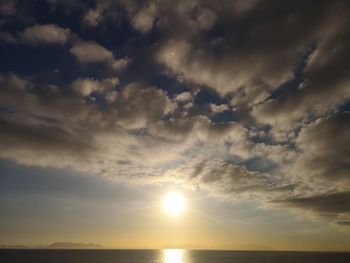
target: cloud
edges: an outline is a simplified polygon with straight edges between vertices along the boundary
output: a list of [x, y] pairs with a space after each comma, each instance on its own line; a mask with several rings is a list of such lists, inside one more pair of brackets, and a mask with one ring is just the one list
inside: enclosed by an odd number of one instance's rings
[[154, 87], [150, 87], [146, 89], [142, 89], [142, 85], [134, 83], [123, 88], [117, 95], [116, 99], [113, 103], [113, 105], [119, 118], [119, 123], [125, 127], [130, 129], [141, 128], [145, 127], [148, 124], [157, 122], [163, 116], [171, 111], [171, 102], [165, 93], [161, 90], [157, 89]]
[[5, 16], [9, 16], [14, 14], [16, 13], [16, 9], [15, 2], [13, 1], [3, 1], [0, 5], [0, 13]]
[[64, 44], [67, 42], [70, 35], [70, 30], [68, 29], [62, 28], [57, 25], [53, 24], [47, 24], [45, 25], [37, 25], [30, 27], [26, 28], [24, 31], [19, 34], [19, 38], [20, 38], [22, 42], [33, 45], [44, 44]]
[[187, 102], [193, 100], [193, 96], [192, 96], [191, 92], [183, 92], [181, 93], [176, 95], [176, 96], [175, 100], [179, 102]]
[[327, 117], [320, 118], [302, 128], [295, 141], [295, 151], [289, 160], [283, 164], [279, 162], [285, 178], [291, 183], [295, 185], [293, 192], [289, 195], [271, 202], [271, 204], [290, 209], [315, 219], [322, 218], [328, 219], [340, 225], [346, 226], [350, 218], [350, 209], [348, 205], [349, 191], [349, 173], [350, 169], [348, 157], [349, 153], [348, 146], [350, 137], [348, 135], [349, 112], [343, 112]]
[[[324, 40], [317, 49], [311, 56], [304, 70], [305, 79], [300, 85], [298, 90], [294, 92], [290, 92], [283, 95], [279, 98], [273, 100], [269, 100], [264, 103], [259, 105], [254, 109], [253, 113], [259, 121], [270, 124], [277, 129], [284, 130], [282, 129], [291, 130], [297, 123], [311, 115], [316, 115], [320, 116], [326, 112], [334, 109], [350, 99], [350, 92], [348, 87], [350, 83], [350, 77], [342, 70], [350, 65], [344, 55], [348, 52], [343, 40], [333, 39], [329, 40]], [[328, 51], [333, 49], [333, 53]]]
[[197, 24], [199, 28], [199, 29], [206, 30], [212, 28], [216, 21], [217, 17], [216, 13], [214, 12], [210, 9], [206, 8], [198, 8], [195, 13]]
[[[0, 101], [3, 107], [9, 111], [1, 117], [6, 125], [3, 125], [3, 137], [7, 142], [7, 146], [2, 153], [2, 158], [11, 158], [25, 164], [46, 166], [69, 167], [79, 170], [89, 169], [98, 173], [108, 174], [120, 171], [119, 176], [134, 180], [143, 181], [142, 170], [147, 170], [157, 175], [162, 171], [157, 165], [176, 162], [182, 159], [182, 152], [192, 148], [198, 140], [207, 141], [221, 141], [221, 137], [225, 134], [230, 138], [230, 130], [233, 136], [237, 136], [239, 127], [235, 125], [212, 125], [208, 119], [203, 117], [187, 118], [172, 120], [161, 119], [174, 110], [174, 104], [165, 92], [154, 87], [142, 86], [139, 82], [120, 87], [117, 86], [117, 79], [77, 79], [65, 87], [58, 87], [53, 90], [37, 86], [32, 80], [20, 77], [14, 74], [1, 75], [0, 81], [3, 88], [0, 94]], [[88, 99], [94, 92], [106, 99], [107, 104], [101, 109], [96, 102]], [[132, 177], [132, 173], [140, 173], [140, 175]], [[19, 132], [10, 132], [18, 127]], [[76, 140], [77, 146], [69, 140]], [[155, 164], [146, 169], [145, 165]], [[89, 161], [89, 166], [82, 164]], [[36, 143], [43, 146], [35, 147]], [[77, 154], [81, 151], [86, 155]], [[77, 143], [82, 139], [84, 143]], [[168, 180], [166, 176], [161, 180]], [[124, 162], [115, 162], [119, 160]]]
[[132, 24], [134, 28], [142, 33], [146, 33], [150, 31], [152, 29], [154, 22], [156, 18], [156, 5], [152, 3], [148, 6], [145, 7], [140, 10], [133, 16], [132, 20]]
[[[164, 92], [154, 87], [146, 87], [136, 83], [117, 89], [118, 80], [114, 78], [110, 79], [78, 79], [69, 84], [68, 87], [58, 87], [53, 92], [46, 88], [38, 87], [34, 81], [11, 74], [0, 75], [0, 83], [2, 87], [0, 94], [0, 102], [2, 106], [1, 118], [4, 123], [2, 127], [2, 137], [6, 142], [6, 147], [2, 152], [2, 157], [15, 159], [20, 163], [45, 166], [66, 167], [73, 167], [79, 170], [84, 169], [83, 161], [89, 161], [92, 167], [90, 171], [109, 173], [114, 170], [107, 168], [112, 163], [114, 168], [119, 157], [122, 160], [131, 159], [127, 166], [141, 167], [145, 159], [140, 152], [153, 151], [152, 148], [159, 148], [156, 139], [132, 133], [132, 129], [141, 129], [157, 122], [172, 109], [171, 101]], [[104, 109], [100, 108], [94, 100], [90, 100], [88, 96], [94, 92], [99, 93], [107, 102]], [[118, 147], [109, 147], [117, 143]], [[80, 151], [86, 153], [86, 155], [80, 155]], [[36, 143], [43, 147], [35, 147]], [[71, 146], [77, 151], [71, 151]], [[110, 156], [115, 156], [109, 162]], [[18, 128], [18, 132], [11, 131]], [[81, 139], [85, 143], [78, 143]], [[155, 160], [160, 158], [151, 156]], [[71, 140], [77, 142], [76, 146]], [[56, 157], [64, 155], [61, 159]], [[106, 160], [100, 163], [102, 159]]]
[[0, 43], [9, 43], [14, 44], [18, 41], [17, 40], [11, 33], [4, 31], [0, 31]]
[[[284, 146], [261, 143], [253, 143], [249, 137], [255, 135], [237, 122], [213, 123], [205, 116], [186, 116], [162, 119], [168, 114], [172, 115], [175, 109], [174, 103], [165, 92], [155, 87], [144, 86], [139, 83], [120, 85], [117, 78], [107, 79], [77, 79], [67, 86], [72, 93], [67, 98], [64, 94], [61, 86], [51, 91], [37, 87], [32, 80], [10, 73], [1, 76], [0, 81], [3, 88], [0, 94], [0, 100], [3, 107], [17, 112], [2, 115], [0, 132], [3, 149], [0, 157], [13, 159], [22, 164], [61, 167], [69, 167], [82, 171], [87, 171], [106, 176], [116, 176], [129, 182], [148, 183], [175, 181], [189, 187], [199, 188], [218, 198], [229, 201], [256, 200], [268, 204], [303, 208], [303, 211], [308, 211], [308, 207], [300, 205], [298, 199], [304, 200], [313, 195], [328, 195], [330, 190], [335, 194], [347, 190], [346, 185], [342, 188], [336, 185], [339, 179], [347, 179], [347, 122], [348, 114], [344, 113], [316, 121], [302, 129], [296, 141], [297, 151]], [[257, 158], [264, 158], [282, 166], [286, 164], [290, 169], [282, 170], [284, 175], [260, 171], [246, 165], [247, 161]], [[108, 102], [103, 109], [93, 101], [86, 100], [95, 93], [99, 94]], [[331, 219], [346, 222], [347, 218], [343, 211], [334, 210]], [[310, 176], [327, 180], [324, 184], [312, 182]], [[312, 208], [318, 216], [319, 208]], [[335, 139], [333, 135], [336, 130], [338, 135]], [[113, 99], [106, 99], [113, 94]]]
[[107, 79], [98, 80], [92, 79], [78, 79], [72, 82], [72, 88], [75, 92], [84, 97], [90, 95], [92, 92], [105, 93], [113, 92], [114, 87], [120, 82], [117, 78], [109, 78]]
[[70, 52], [79, 62], [86, 64], [101, 63], [106, 65], [115, 72], [125, 68], [130, 63], [130, 59], [124, 58], [116, 59], [111, 51], [108, 50], [101, 45], [94, 41], [85, 41], [81, 39], [69, 29], [62, 28], [54, 24], [47, 24], [45, 25], [37, 25], [25, 28], [22, 32], [18, 33], [16, 37], [10, 33], [4, 31], [0, 32], [0, 41], [2, 42], [14, 44], [20, 42], [30, 45], [51, 44], [58, 44], [62, 45], [67, 43], [71, 45]]
[[[197, 84], [214, 89], [222, 96], [231, 98], [231, 106], [238, 111], [249, 111], [254, 108], [250, 113], [258, 123], [271, 125], [275, 132], [289, 131], [310, 118], [327, 114], [350, 99], [348, 75], [343, 69], [348, 67], [348, 41], [343, 36], [349, 35], [348, 30], [344, 25], [348, 23], [347, 2], [323, 2], [316, 8], [309, 3], [289, 2], [288, 9], [274, 2], [277, 12], [266, 20], [264, 14], [271, 11], [271, 3], [266, 5], [266, 1], [251, 1], [244, 9], [240, 1], [229, 8], [223, 1], [217, 6], [200, 2], [192, 7], [179, 4], [178, 8], [182, 8], [182, 14], [165, 10], [172, 15], [170, 24], [176, 28], [166, 27], [174, 33], [159, 43], [159, 47], [155, 53], [155, 60], [161, 64], [166, 66], [170, 75], [174, 75], [187, 81], [189, 85]], [[199, 10], [209, 10], [218, 14], [213, 22], [219, 29], [209, 36], [190, 24], [196, 24], [193, 20]], [[283, 84], [295, 81], [295, 88], [283, 91]], [[177, 34], [187, 27], [186, 34]], [[301, 72], [299, 77], [295, 75], [296, 70]], [[181, 17], [182, 23], [177, 23]], [[309, 50], [314, 46], [314, 52]]]
[[226, 111], [230, 110], [229, 109], [227, 105], [225, 104], [218, 105], [214, 104], [210, 104], [210, 108], [213, 113], [220, 113]]
[[[241, 86], [246, 85], [248, 86], [253, 85], [259, 80], [259, 76], [264, 77], [261, 81], [265, 81], [271, 86], [277, 86], [283, 82], [291, 76], [291, 70], [297, 59], [297, 54], [294, 60], [290, 60], [282, 67], [275, 70], [273, 65], [274, 61], [261, 61], [266, 58], [261, 58], [257, 55], [252, 53], [241, 58], [225, 54], [225, 56], [218, 56], [204, 49], [198, 48], [198, 49], [188, 42], [183, 40], [171, 40], [163, 45], [160, 49], [156, 57], [157, 61], [166, 65], [171, 69], [174, 74], [182, 75], [187, 79], [196, 83], [216, 89], [220, 94], [224, 95], [230, 92], [237, 91]], [[259, 67], [259, 63], [267, 63], [268, 67], [264, 68]], [[261, 59], [260, 62], [253, 63], [253, 59]], [[222, 47], [223, 51], [226, 48]], [[248, 72], [248, 66], [250, 70]]]
[[100, 22], [102, 18], [101, 11], [98, 9], [89, 9], [86, 13], [82, 18], [82, 20], [83, 24], [89, 27], [97, 27]]
[[8, 120], [1, 120], [1, 127], [0, 131], [1, 137], [2, 151], [1, 158], [13, 158], [17, 160], [21, 163], [26, 163], [26, 159], [34, 153], [37, 159], [34, 164], [42, 165], [43, 159], [51, 159], [52, 163], [49, 164], [55, 167], [54, 160], [58, 156], [63, 159], [59, 162], [70, 162], [74, 159], [77, 159], [77, 155], [83, 155], [92, 149], [87, 137], [85, 139], [80, 135], [53, 125], [43, 125], [31, 123], [20, 122], [16, 122]]
[[127, 66], [129, 62], [128, 58], [115, 59], [113, 53], [104, 48], [104, 47], [93, 41], [80, 41], [73, 45], [73, 46], [70, 50], [71, 54], [77, 58], [80, 62], [85, 63], [105, 63], [115, 70], [120, 70]]
[[323, 217], [333, 220], [336, 224], [347, 226], [350, 219], [350, 192], [339, 192], [335, 193], [325, 194], [320, 195], [305, 197], [301, 197], [291, 198], [284, 200], [276, 201], [277, 204], [282, 204], [300, 208], [316, 214]]
[[9, 91], [11, 91], [10, 90], [14, 92], [19, 91], [17, 92], [22, 92], [25, 90], [26, 80], [12, 73], [7, 73], [9, 74], [1, 74], [0, 77], [0, 82], [4, 92]]
[[296, 145], [301, 152], [297, 161], [298, 171], [300, 176], [321, 178], [325, 178], [332, 181], [350, 180], [349, 176], [350, 166], [349, 158], [350, 152], [348, 145], [350, 144], [350, 138], [349, 134], [350, 124], [350, 113], [345, 112], [343, 113], [339, 113], [327, 118], [321, 118], [302, 129], [296, 141]]
[[16, 13], [17, 11], [16, 5], [17, 7], [18, 3], [14, 1], [9, 0], [5, 0], [0, 3], [0, 16], [1, 14], [0, 22], [0, 26], [7, 23]]
[[254, 200], [258, 199], [263, 200], [267, 200], [281, 195], [285, 192], [289, 192], [293, 189], [288, 186], [277, 184], [272, 175], [260, 172], [250, 171], [243, 165], [239, 165], [218, 159], [196, 158], [170, 172], [169, 176], [173, 177], [180, 182], [185, 181], [186, 185], [208, 191], [212, 195], [222, 199], [231, 201], [250, 200]]
[[78, 60], [84, 63], [92, 63], [110, 61], [114, 60], [114, 57], [112, 53], [100, 45], [95, 42], [91, 41], [90, 42], [86, 41], [78, 43], [71, 48], [70, 51]]

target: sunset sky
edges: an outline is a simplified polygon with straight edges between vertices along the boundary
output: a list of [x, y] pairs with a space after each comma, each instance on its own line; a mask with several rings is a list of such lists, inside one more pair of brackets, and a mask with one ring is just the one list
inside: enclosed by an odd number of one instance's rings
[[[350, 1], [240, 0], [184, 0], [180, 1], [162, 0], [95, 0], [1, 0], [0, 9], [0, 245], [45, 246], [54, 242], [95, 243], [108, 248], [168, 248], [315, 250], [350, 250]], [[169, 193], [175, 193], [175, 199], [168, 202]]]

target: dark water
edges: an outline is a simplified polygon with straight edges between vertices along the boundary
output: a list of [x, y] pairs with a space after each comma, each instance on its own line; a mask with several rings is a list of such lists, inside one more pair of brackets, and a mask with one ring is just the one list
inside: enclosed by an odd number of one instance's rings
[[0, 250], [0, 263], [7, 263], [12, 262], [41, 263], [110, 263], [183, 263], [275, 263], [350, 263], [350, 253], [334, 253], [312, 252], [281, 252], [221, 251], [179, 250], [181, 249], [157, 250], [50, 250], [28, 249], [18, 249], [4, 250]]

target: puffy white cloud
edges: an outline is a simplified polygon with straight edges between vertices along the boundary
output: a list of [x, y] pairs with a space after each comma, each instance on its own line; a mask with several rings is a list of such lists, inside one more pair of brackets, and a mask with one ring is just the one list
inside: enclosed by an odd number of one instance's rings
[[145, 7], [140, 10], [133, 16], [132, 20], [132, 24], [135, 29], [143, 33], [147, 33], [148, 32], [152, 29], [156, 16], [156, 5], [152, 3], [150, 5]]
[[128, 58], [115, 59], [113, 53], [104, 48], [104, 47], [93, 41], [79, 41], [73, 45], [73, 46], [70, 50], [71, 54], [75, 56], [80, 62], [85, 63], [105, 63], [115, 70], [120, 70], [127, 66], [129, 62]]
[[229, 110], [228, 106], [225, 104], [218, 105], [214, 104], [211, 103], [210, 106], [211, 111], [214, 113], [219, 113]]
[[79, 42], [73, 46], [70, 50], [71, 53], [80, 61], [84, 63], [92, 63], [110, 61], [114, 60], [114, 58], [113, 54], [102, 46], [93, 41], [81, 41], [83, 42]]
[[120, 82], [117, 78], [110, 78], [108, 79], [99, 80], [91, 79], [78, 79], [74, 81], [71, 85], [72, 85], [72, 89], [80, 95], [84, 97], [89, 95], [93, 92], [97, 92], [101, 93], [108, 92], [112, 92], [114, 87]]
[[32, 44], [32, 45], [43, 44], [64, 44], [68, 41], [70, 34], [70, 30], [68, 29], [62, 28], [57, 25], [53, 24], [47, 24], [45, 25], [37, 25], [30, 27], [26, 28], [24, 31], [19, 34], [20, 39], [25, 43]]
[[181, 93], [176, 95], [175, 100], [179, 102], [187, 102], [192, 100], [193, 98], [192, 94], [190, 93], [192, 92], [183, 92]]
[[82, 19], [82, 22], [89, 27], [97, 27], [102, 18], [101, 11], [98, 9], [89, 9], [85, 14]]
[[133, 83], [123, 88], [118, 94], [116, 99], [113, 103], [114, 108], [115, 106], [115, 111], [118, 117], [118, 122], [123, 126], [130, 129], [144, 128], [147, 124], [156, 122], [164, 115], [171, 111], [171, 102], [165, 93], [161, 90], [151, 87], [144, 89], [141, 84]]

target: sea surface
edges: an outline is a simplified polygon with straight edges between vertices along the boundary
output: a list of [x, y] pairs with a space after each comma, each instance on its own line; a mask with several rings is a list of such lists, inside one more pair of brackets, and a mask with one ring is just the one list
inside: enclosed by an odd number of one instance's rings
[[157, 250], [100, 250], [86, 249], [84, 250], [73, 249], [0, 249], [0, 263], [18, 262], [33, 263], [119, 263], [350, 263], [350, 253], [307, 252], [302, 252], [248, 251], [224, 251], [192, 250], [173, 249]]

